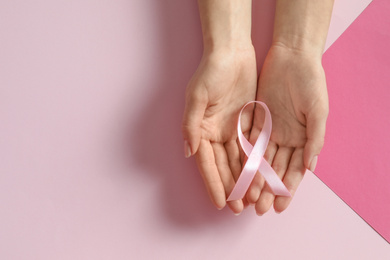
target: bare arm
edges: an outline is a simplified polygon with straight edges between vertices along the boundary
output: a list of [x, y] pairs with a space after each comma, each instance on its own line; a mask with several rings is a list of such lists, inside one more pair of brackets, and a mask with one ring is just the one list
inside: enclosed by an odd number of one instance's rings
[[[266, 103], [270, 109], [273, 121], [273, 128], [271, 138], [265, 156], [291, 193], [294, 194], [307, 169], [314, 171], [317, 163], [317, 159], [323, 146], [328, 112], [328, 98], [325, 74], [322, 65], [322, 56], [327, 35], [334, 0], [277, 0], [273, 41], [264, 63], [258, 84], [257, 99]], [[277, 196], [276, 198], [260, 176], [257, 174], [247, 194], [247, 198], [250, 203], [256, 203], [256, 210], [259, 215], [264, 214], [274, 204], [275, 212], [280, 212], [286, 209], [290, 202], [291, 198]], [[261, 120], [257, 119], [261, 112], [256, 109], [254, 122], [250, 138], [256, 136], [261, 129]]]
[[[241, 170], [241, 163], [240, 150], [237, 143], [237, 135], [235, 127], [238, 112], [245, 103], [255, 98], [257, 73], [254, 49], [251, 40], [251, 0], [198, 0], [203, 33], [204, 51], [200, 64], [187, 86], [186, 93], [186, 101], [182, 125], [182, 129], [185, 147], [185, 157], [195, 155], [196, 161], [210, 198], [214, 205], [219, 209], [223, 208], [226, 204], [226, 196], [230, 193]], [[234, 213], [238, 214], [244, 209], [242, 200], [227, 202]], [[249, 132], [251, 127], [251, 118], [247, 117], [243, 125], [244, 131]]]
[[334, 0], [277, 0], [275, 17], [275, 21], [273, 41], [274, 44], [281, 44], [290, 49], [300, 51], [310, 52], [317, 56], [317, 58], [321, 58], [324, 48], [329, 26]]

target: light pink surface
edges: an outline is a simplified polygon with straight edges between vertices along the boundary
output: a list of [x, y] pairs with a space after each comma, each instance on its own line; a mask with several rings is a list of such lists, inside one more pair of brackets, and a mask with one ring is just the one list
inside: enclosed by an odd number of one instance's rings
[[342, 34], [362, 12], [373, 0], [334, 0], [334, 6], [332, 16], [325, 48], [326, 51]]
[[390, 119], [389, 115], [390, 107], [390, 91], [389, 87], [390, 77], [390, 30], [390, 19], [388, 15], [390, 11], [390, 2], [385, 0], [375, 0], [328, 51], [324, 56], [324, 65], [327, 75], [330, 104], [330, 112], [327, 129], [326, 142], [316, 173], [329, 186], [383, 236], [390, 242]]
[[184, 87], [198, 63], [201, 53], [201, 39], [196, 2], [175, 0], [169, 1], [149, 0], [139, 1], [40, 1], [0, 1], [0, 8], [0, 162], [0, 259], [290, 259], [390, 259], [390, 249], [388, 244], [314, 176], [307, 174], [289, 209], [281, 215], [268, 214], [259, 219], [251, 208], [237, 218], [227, 210], [217, 211], [211, 206], [193, 161], [183, 159], [180, 126], [183, 103]]

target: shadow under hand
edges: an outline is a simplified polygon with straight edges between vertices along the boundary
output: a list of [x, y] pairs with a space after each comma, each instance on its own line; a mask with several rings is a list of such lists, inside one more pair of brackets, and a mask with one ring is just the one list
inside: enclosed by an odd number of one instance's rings
[[181, 120], [184, 107], [184, 94], [187, 83], [196, 69], [202, 53], [201, 29], [196, 1], [186, 1], [176, 0], [166, 1], [154, 0], [159, 12], [156, 26], [159, 27], [159, 55], [156, 59], [158, 63], [156, 72], [151, 75], [150, 85], [141, 87], [139, 91], [147, 90], [153, 92], [148, 103], [144, 105], [143, 111], [136, 122], [130, 122], [127, 132], [132, 134], [127, 139], [127, 153], [139, 167], [146, 169], [153, 181], [161, 183], [161, 195], [157, 198], [164, 214], [172, 224], [187, 228], [198, 228], [202, 226], [214, 225], [230, 218], [234, 214], [224, 214], [215, 209], [208, 198], [207, 193], [193, 158], [189, 159], [184, 159], [184, 146], [181, 131]]

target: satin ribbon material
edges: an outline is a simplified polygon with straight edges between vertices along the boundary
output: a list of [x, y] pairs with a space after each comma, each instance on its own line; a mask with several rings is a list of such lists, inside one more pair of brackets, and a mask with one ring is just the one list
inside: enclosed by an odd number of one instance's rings
[[[263, 157], [269, 142], [270, 137], [272, 130], [272, 123], [271, 114], [265, 103], [258, 101], [251, 101], [244, 105], [240, 112], [238, 120], [237, 128], [240, 144], [248, 159], [237, 181], [237, 182], [227, 200], [229, 201], [242, 199], [245, 195], [257, 171], [260, 172], [275, 195], [291, 197], [290, 193], [276, 173], [267, 161]], [[244, 109], [252, 103], [255, 103], [262, 106], [265, 112], [265, 118], [262, 130], [258, 137], [254, 146], [252, 146], [248, 140], [244, 136], [241, 129], [241, 116]]]

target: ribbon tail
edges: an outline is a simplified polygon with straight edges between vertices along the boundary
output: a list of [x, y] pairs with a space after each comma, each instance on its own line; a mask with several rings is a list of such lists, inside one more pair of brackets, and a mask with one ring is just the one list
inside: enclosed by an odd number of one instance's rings
[[259, 170], [259, 171], [262, 175], [274, 194], [275, 195], [290, 197], [292, 197], [290, 193], [276, 173], [272, 168], [270, 164], [269, 164], [263, 157], [260, 165]]
[[232, 201], [242, 199], [245, 195], [250, 185], [253, 178], [256, 173], [256, 171], [253, 173], [241, 173], [243, 177], [244, 178], [239, 178], [234, 189], [232, 191], [227, 200], [228, 201]]
[[245, 195], [261, 163], [261, 159], [262, 157], [256, 153], [251, 153], [237, 181], [237, 182], [227, 200], [228, 201], [237, 200], [242, 199]]

